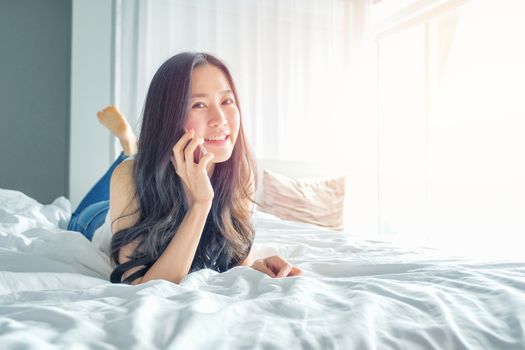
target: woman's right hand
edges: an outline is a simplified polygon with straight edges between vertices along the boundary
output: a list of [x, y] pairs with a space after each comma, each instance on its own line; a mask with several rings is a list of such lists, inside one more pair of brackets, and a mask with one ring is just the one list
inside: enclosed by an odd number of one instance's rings
[[190, 207], [194, 204], [201, 203], [210, 204], [214, 196], [214, 192], [207, 172], [206, 166], [213, 157], [213, 153], [209, 152], [201, 158], [198, 164], [194, 164], [194, 153], [199, 144], [204, 143], [204, 139], [198, 138], [194, 138], [194, 131], [192, 128], [182, 136], [173, 148], [173, 153], [171, 160], [177, 174], [181, 178], [188, 203]]

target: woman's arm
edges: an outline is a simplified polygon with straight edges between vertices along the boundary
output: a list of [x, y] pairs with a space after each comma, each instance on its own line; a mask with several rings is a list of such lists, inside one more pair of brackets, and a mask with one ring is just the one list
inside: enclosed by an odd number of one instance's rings
[[141, 279], [141, 283], [156, 279], [164, 279], [178, 284], [188, 273], [194, 258], [206, 221], [206, 219], [211, 208], [211, 203], [208, 204], [194, 203], [186, 214], [181, 223], [178, 229], [163, 253]]
[[[197, 247], [209, 212], [211, 208], [211, 203], [198, 202], [192, 205], [186, 214], [172, 239], [163, 253], [143, 276], [134, 280], [131, 284], [135, 285], [156, 279], [164, 279], [178, 284], [188, 273], [194, 258]], [[112, 221], [122, 215], [128, 215], [137, 210], [137, 203], [134, 198], [135, 188], [132, 175], [133, 168], [132, 161], [125, 161], [113, 171], [110, 186], [110, 210]], [[113, 224], [112, 233], [132, 226], [138, 219], [139, 213], [116, 220]], [[119, 264], [130, 260], [128, 256], [132, 254], [137, 245], [136, 241], [121, 248], [119, 254]], [[122, 275], [124, 279], [145, 266], [136, 266]]]

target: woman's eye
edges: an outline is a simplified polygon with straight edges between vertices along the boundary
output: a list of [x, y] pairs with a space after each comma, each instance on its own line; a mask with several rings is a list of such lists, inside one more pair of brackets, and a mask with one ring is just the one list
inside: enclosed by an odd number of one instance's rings
[[232, 104], [233, 102], [233, 100], [229, 98], [227, 99], [225, 99], [223, 103], [226, 104]]
[[199, 102], [197, 103], [196, 103], [191, 107], [194, 108], [202, 108], [206, 106], [202, 103], [200, 102]]

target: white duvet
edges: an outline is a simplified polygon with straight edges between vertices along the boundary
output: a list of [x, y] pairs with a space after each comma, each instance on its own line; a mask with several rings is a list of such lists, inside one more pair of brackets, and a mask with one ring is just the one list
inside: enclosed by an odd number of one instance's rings
[[277, 349], [285, 348], [324, 349], [525, 349], [525, 259], [483, 261], [449, 257], [431, 249], [415, 248], [382, 241], [368, 240], [344, 233], [325, 230], [309, 225], [285, 221], [261, 212], [254, 212], [254, 223], [257, 231], [254, 248], [256, 258], [279, 253], [304, 271], [302, 276], [274, 279], [248, 267], [236, 267], [224, 273], [205, 269], [189, 275], [178, 285], [160, 279], [136, 286], [110, 284], [109, 277], [111, 270], [108, 258], [79, 233], [65, 230], [71, 210], [69, 201], [62, 196], [49, 205], [43, 205], [17, 191], [0, 190], [0, 348], [151, 349]]

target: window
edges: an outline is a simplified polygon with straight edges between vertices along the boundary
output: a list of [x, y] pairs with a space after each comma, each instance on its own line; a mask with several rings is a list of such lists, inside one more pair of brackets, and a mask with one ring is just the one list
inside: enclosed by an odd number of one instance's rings
[[[378, 82], [378, 116], [379, 220], [380, 234], [426, 238], [461, 239], [469, 240], [475, 237], [515, 237], [525, 232], [523, 217], [525, 186], [525, 106], [520, 95], [525, 89], [525, 46], [522, 36], [525, 31], [525, 3], [518, 0], [507, 0], [504, 4], [481, 0], [466, 1], [413, 1], [410, 6], [376, 12], [376, 31]], [[375, 6], [384, 6], [384, 1]]]

